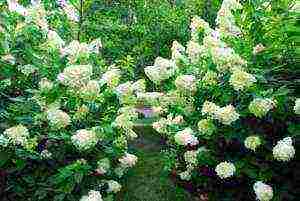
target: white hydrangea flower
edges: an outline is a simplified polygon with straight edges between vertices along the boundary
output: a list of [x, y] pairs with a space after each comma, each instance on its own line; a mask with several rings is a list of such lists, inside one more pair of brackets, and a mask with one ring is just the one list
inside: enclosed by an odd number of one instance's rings
[[209, 101], [205, 101], [202, 107], [201, 113], [203, 114], [201, 115], [208, 115], [213, 116], [216, 112], [216, 111], [220, 109], [221, 108], [214, 103]]
[[199, 152], [199, 150], [192, 150], [190, 151], [186, 151], [184, 154], [184, 158], [185, 162], [193, 165], [196, 165], [198, 161], [197, 157]]
[[14, 145], [19, 145], [23, 146], [26, 145], [27, 142], [29, 137], [29, 133], [28, 129], [24, 126], [20, 124], [21, 125], [19, 125], [6, 129], [3, 134], [8, 139], [9, 143], [13, 144]]
[[121, 77], [121, 71], [119, 69], [115, 68], [112, 67], [112, 68], [103, 74], [101, 79], [100, 82], [106, 84], [111, 88], [113, 88], [118, 85], [120, 77]]
[[272, 99], [266, 98], [255, 98], [250, 104], [248, 108], [250, 112], [256, 116], [257, 117], [262, 118], [264, 116], [277, 105], [275, 103]]
[[270, 201], [273, 197], [273, 191], [272, 187], [260, 181], [258, 181], [254, 183], [253, 188], [257, 198], [260, 201]]
[[232, 75], [231, 76], [229, 81], [230, 83], [236, 91], [240, 91], [249, 88], [251, 86], [256, 82], [256, 78], [252, 75], [244, 71], [240, 70], [234, 70]]
[[49, 29], [47, 36], [48, 40], [48, 44], [52, 47], [60, 49], [63, 48], [63, 47], [65, 44], [64, 40], [60, 37], [56, 31], [50, 30]]
[[203, 46], [202, 46], [198, 43], [192, 40], [188, 42], [186, 52], [188, 55], [188, 56], [192, 63], [197, 62], [201, 56], [206, 55], [207, 53], [207, 49]]
[[93, 131], [91, 130], [81, 129], [77, 131], [76, 130], [75, 136], [74, 134], [71, 138], [72, 143], [80, 150], [87, 150], [93, 147], [97, 144], [98, 140], [96, 133]]
[[180, 173], [179, 172], [180, 179], [187, 181], [191, 180], [191, 175], [190, 171], [185, 171]]
[[138, 158], [134, 155], [133, 154], [125, 153], [125, 155], [123, 157], [119, 158], [119, 161], [123, 167], [129, 168], [134, 166], [137, 162]]
[[92, 66], [90, 65], [73, 65], [66, 67], [63, 72], [64, 73], [60, 73], [57, 78], [62, 84], [75, 88], [81, 87], [83, 86], [89, 81], [92, 74]]
[[18, 70], [24, 74], [25, 76], [29, 76], [29, 75], [34, 73], [38, 71], [38, 68], [37, 67], [30, 64], [26, 64], [28, 65], [18, 66]]
[[175, 61], [166, 59], [161, 57], [157, 57], [155, 60], [155, 61], [153, 66], [149, 66], [144, 69], [146, 76], [153, 82], [157, 84], [164, 80], [168, 79], [175, 74], [176, 69], [177, 69]]
[[153, 123], [152, 126], [154, 130], [161, 134], [162, 134], [169, 132], [167, 130], [168, 122], [167, 124], [167, 119], [163, 118], [160, 119], [160, 120]]
[[202, 79], [203, 84], [209, 86], [213, 86], [217, 84], [218, 82], [218, 74], [215, 72], [211, 71], [207, 71], [203, 78]]
[[39, 1], [37, 1], [31, 5], [27, 10], [28, 11], [28, 15], [25, 17], [25, 21], [30, 23], [31, 22], [35, 23], [37, 25], [46, 32], [48, 32], [49, 28], [48, 23], [46, 18], [47, 14], [47, 12], [44, 7], [42, 3]]
[[237, 120], [238, 120], [240, 115], [236, 112], [234, 107], [231, 105], [227, 105], [227, 106], [219, 108], [216, 112], [215, 115], [216, 119], [217, 119], [222, 123], [226, 125], [230, 125], [233, 122]]
[[196, 80], [195, 76], [191, 75], [180, 75], [182, 76], [178, 76], [175, 81], [175, 84], [177, 88], [178, 89], [185, 92], [195, 92], [197, 88], [196, 84]]
[[262, 144], [261, 139], [257, 136], [250, 136], [246, 138], [244, 142], [246, 148], [251, 150], [254, 151]]
[[296, 114], [300, 115], [300, 98], [297, 98], [295, 102], [295, 105], [293, 109], [294, 109], [295, 114]]
[[140, 79], [136, 81], [137, 82], [132, 83], [132, 87], [131, 87], [134, 93], [144, 93], [146, 90], [146, 81], [144, 79]]
[[213, 120], [207, 119], [203, 119], [199, 121], [197, 125], [198, 127], [199, 132], [205, 136], [210, 136], [215, 132], [216, 128], [212, 121]]
[[3, 56], [2, 55], [1, 59], [13, 65], [16, 63], [16, 59], [13, 55], [9, 54], [7, 54]]
[[79, 200], [81, 201], [103, 201], [101, 193], [98, 191], [92, 190], [88, 192], [88, 195], [82, 196], [83, 197]]
[[59, 0], [59, 5], [60, 5], [67, 16], [69, 20], [76, 22], [79, 22], [80, 18], [79, 16], [79, 12], [77, 10], [73, 5], [69, 3], [65, 0]]
[[193, 135], [193, 130], [190, 128], [185, 128], [185, 129], [176, 133], [174, 137], [176, 143], [180, 145], [185, 145], [185, 146], [189, 145], [194, 146], [198, 144], [199, 144], [198, 138]]
[[100, 160], [97, 163], [97, 167], [96, 172], [103, 175], [107, 173], [111, 167], [110, 162], [111, 161], [107, 158], [104, 158]]
[[7, 0], [8, 8], [10, 12], [16, 12], [21, 15], [23, 16], [27, 16], [28, 14], [28, 10], [23, 6], [18, 3], [17, 0]]
[[283, 139], [277, 142], [277, 143], [273, 148], [273, 155], [276, 160], [281, 161], [285, 161], [283, 162], [289, 161], [294, 157], [295, 153], [295, 149], [292, 144], [292, 139], [291, 137], [287, 137]]
[[87, 81], [89, 82], [81, 88], [80, 91], [82, 97], [88, 100], [93, 100], [99, 95], [100, 91], [100, 87], [98, 81], [94, 80], [89, 80], [91, 81]]
[[47, 159], [51, 158], [52, 157], [52, 153], [50, 152], [48, 151], [50, 150], [44, 149], [40, 154], [42, 158]]
[[172, 59], [176, 61], [176, 60], [181, 59], [184, 57], [185, 47], [181, 45], [178, 41], [173, 41], [171, 49], [172, 55]]
[[225, 179], [233, 176], [236, 170], [236, 169], [233, 163], [227, 162], [223, 162], [219, 163], [216, 167], [215, 170], [217, 174], [221, 179]]
[[42, 91], [48, 91], [52, 89], [53, 87], [53, 83], [46, 78], [42, 78], [39, 83], [39, 89]]
[[209, 34], [212, 30], [207, 22], [198, 16], [194, 16], [191, 20], [190, 26], [191, 32], [191, 34], [192, 40], [197, 41], [198, 39], [198, 31], [202, 29], [203, 30], [205, 34]]
[[46, 111], [47, 117], [50, 123], [50, 125], [59, 128], [64, 128], [70, 124], [71, 122], [71, 120], [69, 116], [66, 112], [64, 112], [61, 110], [55, 108], [51, 108]]
[[102, 49], [102, 44], [100, 39], [98, 38], [94, 40], [88, 44], [88, 49], [89, 53], [94, 53], [99, 54], [100, 50], [101, 47]]
[[116, 193], [120, 191], [122, 187], [117, 181], [112, 180], [108, 180], [107, 182], [108, 186], [107, 192], [109, 192]]

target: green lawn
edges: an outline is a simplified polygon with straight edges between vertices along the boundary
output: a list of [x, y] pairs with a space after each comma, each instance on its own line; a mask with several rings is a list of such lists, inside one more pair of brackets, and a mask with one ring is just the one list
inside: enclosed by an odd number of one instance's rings
[[130, 171], [122, 192], [119, 195], [117, 200], [120, 201], [191, 201], [190, 196], [182, 188], [176, 187], [168, 177], [168, 175], [163, 174], [163, 164], [162, 159], [160, 154], [161, 146], [159, 143], [160, 138], [151, 132], [149, 132], [149, 129], [139, 128], [141, 129], [137, 129], [139, 134], [139, 139], [132, 143], [131, 148], [135, 150], [137, 155], [139, 158], [138, 164]]

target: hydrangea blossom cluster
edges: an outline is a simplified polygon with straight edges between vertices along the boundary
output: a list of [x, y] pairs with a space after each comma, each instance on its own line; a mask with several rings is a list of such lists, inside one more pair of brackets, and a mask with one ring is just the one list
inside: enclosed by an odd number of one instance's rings
[[199, 144], [198, 138], [193, 135], [194, 131], [190, 128], [185, 128], [184, 130], [180, 131], [177, 132], [174, 137], [175, 141], [178, 145], [183, 145], [185, 146], [189, 145], [194, 146], [198, 144]]
[[29, 137], [29, 133], [28, 129], [24, 126], [20, 124], [21, 125], [19, 125], [6, 129], [3, 134], [4, 134], [4, 137], [8, 139], [8, 142], [14, 145], [19, 145], [23, 146], [26, 145], [27, 142]]
[[255, 98], [249, 105], [249, 111], [257, 117], [261, 118], [263, 117], [271, 110], [276, 106], [276, 104], [272, 99], [266, 98]]
[[217, 174], [221, 179], [225, 179], [233, 176], [236, 170], [236, 169], [233, 163], [227, 162], [223, 162], [219, 163], [216, 167], [215, 170]]
[[81, 201], [103, 201], [101, 193], [98, 191], [92, 190], [88, 192], [88, 195], [81, 196], [83, 197], [79, 200]]
[[71, 138], [72, 142], [78, 149], [83, 151], [88, 150], [92, 148], [97, 144], [98, 140], [97, 136], [95, 132], [91, 130], [81, 129], [82, 130], [78, 130]]
[[283, 139], [278, 141], [276, 145], [273, 148], [273, 155], [276, 160], [281, 161], [289, 161], [294, 157], [295, 153], [295, 149], [292, 144], [292, 139], [291, 137], [287, 137]]
[[58, 128], [64, 128], [70, 124], [71, 120], [68, 114], [65, 112], [59, 109], [54, 108], [50, 108], [50, 109], [46, 111], [47, 115], [47, 118], [51, 126]]
[[253, 188], [254, 191], [258, 200], [261, 201], [270, 201], [273, 197], [273, 191], [272, 187], [260, 181], [258, 181], [254, 183]]
[[261, 140], [259, 136], [250, 136], [246, 138], [244, 142], [246, 148], [252, 150], [252, 151], [256, 151], [257, 148], [262, 144]]

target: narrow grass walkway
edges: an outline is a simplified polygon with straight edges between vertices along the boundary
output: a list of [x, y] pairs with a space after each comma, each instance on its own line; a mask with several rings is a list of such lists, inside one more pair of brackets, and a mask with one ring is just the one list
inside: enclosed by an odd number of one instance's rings
[[123, 189], [119, 196], [118, 201], [191, 201], [190, 196], [182, 189], [175, 186], [168, 176], [163, 174], [163, 163], [160, 152], [162, 148], [160, 142], [160, 138], [154, 134], [143, 128], [140, 128], [136, 131], [140, 134], [139, 139], [134, 142], [131, 147], [135, 152], [139, 159], [137, 165], [131, 170]]

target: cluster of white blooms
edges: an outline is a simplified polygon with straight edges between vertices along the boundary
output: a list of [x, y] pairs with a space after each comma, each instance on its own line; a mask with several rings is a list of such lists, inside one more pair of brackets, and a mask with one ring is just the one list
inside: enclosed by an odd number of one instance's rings
[[233, 163], [227, 162], [223, 162], [219, 163], [216, 167], [215, 170], [217, 174], [221, 179], [225, 179], [233, 176], [236, 170], [236, 169]]
[[50, 47], [60, 49], [62, 49], [65, 44], [64, 40], [59, 36], [57, 32], [52, 30], [48, 30], [47, 39], [47, 43]]
[[175, 62], [172, 60], [165, 59], [161, 57], [157, 57], [155, 60], [154, 65], [152, 66], [147, 66], [144, 70], [147, 77], [153, 82], [157, 84], [164, 80], [165, 80], [173, 76], [177, 68]]
[[98, 140], [96, 133], [93, 131], [91, 130], [81, 129], [77, 131], [76, 132], [71, 138], [73, 144], [80, 150], [87, 150], [93, 147], [97, 144]]
[[251, 150], [254, 151], [262, 144], [261, 139], [260, 140], [259, 136], [250, 136], [246, 138], [244, 142], [246, 148]]
[[192, 165], [196, 165], [198, 160], [197, 158], [199, 151], [200, 150], [192, 150], [190, 151], [186, 151], [184, 154], [184, 158], [185, 162]]
[[75, 40], [71, 41], [68, 45], [63, 48], [60, 49], [61, 55], [64, 56], [68, 56], [68, 59], [70, 63], [72, 63], [76, 62], [77, 59], [81, 57], [87, 57], [92, 53], [99, 53], [99, 50], [102, 46], [100, 39], [95, 39], [95, 40], [88, 44], [86, 43], [81, 43], [77, 40]]
[[197, 41], [198, 39], [198, 31], [200, 31], [202, 29], [206, 35], [212, 31], [208, 23], [202, 19], [198, 16], [194, 16], [191, 20], [190, 26], [191, 32], [192, 40]]
[[120, 191], [122, 187], [117, 181], [112, 180], [108, 180], [107, 182], [108, 186], [107, 192], [109, 192], [116, 193]]
[[174, 137], [175, 141], [178, 145], [185, 145], [185, 146], [189, 145], [194, 146], [199, 144], [199, 142], [196, 136], [193, 135], [194, 132], [193, 131], [191, 128], [185, 128], [185, 129], [176, 133]]
[[27, 16], [28, 14], [28, 13], [27, 9], [23, 6], [19, 4], [17, 0], [7, 0], [8, 7], [9, 11], [13, 12], [17, 12], [19, 14], [23, 16]]
[[295, 102], [294, 109], [293, 107], [295, 114], [296, 114], [300, 115], [300, 98], [297, 98]]
[[216, 112], [220, 107], [218, 106], [214, 103], [209, 101], [205, 101], [202, 107], [201, 113], [203, 114], [201, 115], [207, 115], [214, 116], [214, 115]]
[[53, 83], [46, 78], [42, 78], [39, 83], [39, 89], [42, 91], [48, 91], [52, 89], [53, 87]]
[[92, 66], [90, 65], [73, 65], [66, 67], [63, 72], [58, 75], [57, 79], [63, 84], [70, 87], [76, 88], [84, 86], [90, 79], [90, 78], [92, 74]]
[[202, 79], [202, 83], [205, 85], [210, 86], [215, 86], [218, 82], [218, 74], [216, 72], [212, 71], [207, 71]]
[[255, 77], [252, 75], [242, 70], [238, 69], [239, 70], [234, 70], [232, 75], [231, 76], [229, 81], [230, 83], [236, 91], [239, 91], [244, 90], [248, 88], [253, 85], [256, 81]]
[[254, 183], [253, 188], [257, 198], [260, 201], [270, 201], [273, 197], [273, 191], [272, 187], [260, 181], [258, 181]]
[[215, 118], [219, 120], [222, 123], [226, 125], [230, 125], [233, 122], [237, 120], [238, 120], [240, 115], [236, 112], [234, 107], [231, 105], [227, 105], [227, 106], [219, 108], [216, 112], [215, 114]]
[[120, 77], [121, 77], [121, 71], [119, 69], [112, 67], [111, 69], [107, 71], [103, 74], [101, 79], [100, 82], [104, 84], [106, 84], [111, 88], [113, 88], [118, 85]]
[[145, 84], [145, 80], [141, 79], [134, 82], [129, 81], [119, 85], [114, 89], [116, 92], [121, 103], [130, 103], [130, 101], [135, 101], [137, 97], [137, 95], [145, 92], [145, 88], [146, 88]]
[[19, 125], [6, 129], [3, 134], [4, 134], [4, 137], [8, 139], [8, 142], [14, 145], [18, 145], [25, 146], [27, 142], [29, 137], [29, 133], [28, 129], [24, 126], [20, 124], [21, 125]]
[[161, 118], [157, 121], [152, 124], [153, 129], [157, 131], [158, 133], [163, 134], [168, 132], [167, 127], [171, 125], [178, 125], [183, 123], [184, 121], [184, 119], [182, 115], [178, 115], [174, 117], [172, 114], [170, 114], [166, 117], [168, 118]]
[[173, 41], [171, 49], [172, 55], [172, 59], [175, 61], [179, 59], [183, 59], [184, 57], [185, 47], [181, 45], [178, 41]]
[[104, 158], [102, 159], [97, 162], [97, 167], [96, 172], [103, 175], [107, 173], [109, 170], [111, 166], [110, 164], [110, 160], [108, 158]]
[[84, 99], [89, 100], [93, 100], [99, 95], [100, 91], [100, 87], [98, 81], [94, 80], [91, 80], [87, 82], [88, 83], [84, 85], [84, 86], [80, 88], [80, 94]]
[[238, 1], [234, 0], [224, 0], [218, 13], [217, 17], [216, 22], [221, 32], [231, 34], [236, 36], [241, 34], [240, 28], [236, 26], [233, 14], [230, 12], [233, 10], [242, 9], [242, 6]]
[[121, 108], [119, 112], [121, 113], [116, 117], [116, 118], [113, 124], [113, 125], [124, 130], [126, 135], [131, 139], [133, 139], [137, 137], [137, 135], [133, 130], [134, 123], [133, 120], [136, 119], [138, 114], [137, 113], [135, 108], [129, 107], [124, 107], [126, 108]]
[[189, 41], [187, 45], [186, 52], [191, 62], [194, 63], [198, 61], [199, 59], [207, 54], [207, 49], [203, 46], [202, 46], [198, 43], [192, 40], [190, 41]]
[[18, 70], [26, 76], [28, 76], [36, 72], [38, 69], [36, 66], [30, 64], [26, 64], [28, 65], [18, 66]]
[[277, 142], [277, 143], [273, 148], [273, 155], [276, 160], [281, 161], [289, 161], [294, 157], [295, 153], [295, 149], [292, 144], [292, 139], [291, 137], [287, 137], [283, 139]]
[[180, 179], [187, 181], [191, 180], [191, 172], [187, 170], [185, 171], [184, 171], [180, 173], [179, 172]]
[[65, 0], [59, 0], [58, 2], [61, 7], [66, 14], [69, 19], [70, 20], [76, 22], [78, 22], [80, 19], [78, 10], [71, 4], [69, 3]]
[[263, 117], [271, 110], [276, 106], [276, 104], [272, 99], [266, 98], [255, 98], [249, 105], [248, 110], [257, 117], [261, 118]]
[[122, 167], [124, 167], [128, 168], [132, 167], [136, 164], [138, 159], [135, 155], [127, 153], [125, 153], [125, 155], [123, 157], [119, 158], [119, 162], [121, 163]]
[[81, 201], [103, 201], [101, 193], [98, 191], [92, 190], [88, 192], [88, 195], [82, 196], [83, 197], [79, 200]]
[[58, 128], [64, 128], [70, 124], [71, 120], [69, 116], [66, 112], [64, 112], [61, 110], [55, 108], [51, 108], [46, 111], [48, 121], [49, 121], [51, 126]]
[[48, 151], [50, 150], [44, 149], [40, 154], [42, 158], [47, 159], [51, 158], [52, 157], [52, 153], [50, 152]]
[[206, 136], [210, 136], [215, 132], [216, 128], [211, 119], [203, 119], [199, 121], [197, 125], [198, 127], [199, 132], [204, 135]]
[[178, 90], [185, 92], [195, 92], [197, 89], [196, 83], [196, 79], [195, 76], [191, 75], [180, 75], [182, 76], [178, 76], [175, 81], [175, 84]]
[[1, 57], [2, 60], [7, 62], [13, 65], [16, 63], [16, 59], [13, 55], [9, 54], [7, 54]]
[[233, 122], [239, 119], [239, 115], [235, 110], [235, 108], [231, 105], [229, 105], [222, 107], [217, 106], [215, 103], [207, 101], [205, 101], [202, 108], [202, 115], [208, 115], [213, 118], [218, 120], [222, 123], [226, 125], [230, 125]]

